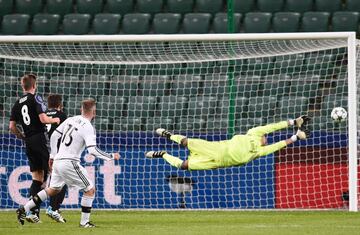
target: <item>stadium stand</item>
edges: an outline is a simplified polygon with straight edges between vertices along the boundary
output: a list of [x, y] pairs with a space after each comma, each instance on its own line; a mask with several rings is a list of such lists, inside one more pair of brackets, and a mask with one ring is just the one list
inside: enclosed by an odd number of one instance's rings
[[59, 26], [60, 20], [60, 16], [56, 14], [52, 14], [40, 13], [35, 15], [33, 20], [32, 23], [31, 30], [33, 34], [38, 35], [50, 35], [57, 34]]

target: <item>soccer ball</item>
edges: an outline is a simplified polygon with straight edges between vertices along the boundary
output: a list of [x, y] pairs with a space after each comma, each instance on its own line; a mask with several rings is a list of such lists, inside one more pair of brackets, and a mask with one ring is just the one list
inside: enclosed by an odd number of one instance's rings
[[332, 110], [331, 114], [331, 118], [336, 122], [341, 122], [346, 120], [347, 116], [347, 111], [342, 107], [336, 107]]

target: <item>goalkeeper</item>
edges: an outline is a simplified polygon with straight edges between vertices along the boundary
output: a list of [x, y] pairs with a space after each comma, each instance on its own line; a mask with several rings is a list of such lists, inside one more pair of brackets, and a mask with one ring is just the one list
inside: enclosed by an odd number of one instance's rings
[[[165, 137], [189, 149], [190, 153], [187, 160], [184, 161], [177, 157], [172, 156], [165, 151], [149, 151], [144, 155], [148, 158], [163, 158], [171, 165], [177, 168], [185, 170], [206, 170], [227, 167], [244, 165], [253, 160], [258, 158], [275, 152], [299, 140], [304, 140], [308, 137], [310, 133], [306, 128], [306, 123], [311, 119], [305, 115], [298, 118], [290, 120], [253, 128], [248, 131], [246, 135], [234, 135], [231, 140], [217, 141], [212, 142], [200, 139], [188, 138], [182, 135], [175, 135], [162, 128], [157, 128], [156, 133], [161, 136]], [[297, 132], [290, 138], [267, 146], [267, 144], [265, 135], [291, 126], [297, 127]]]

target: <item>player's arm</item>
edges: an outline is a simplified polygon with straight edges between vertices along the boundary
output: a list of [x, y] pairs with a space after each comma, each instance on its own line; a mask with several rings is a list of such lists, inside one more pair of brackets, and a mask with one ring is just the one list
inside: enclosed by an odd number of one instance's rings
[[25, 139], [25, 138], [24, 134], [20, 131], [16, 124], [16, 121], [10, 121], [9, 128], [11, 133], [15, 135], [17, 138], [21, 139]]
[[97, 147], [96, 138], [95, 132], [92, 126], [87, 126], [84, 130], [83, 136], [85, 141], [86, 147], [90, 155], [92, 155], [96, 157], [107, 161], [112, 160], [118, 160], [120, 157], [119, 153], [108, 153], [101, 150]]
[[46, 106], [43, 101], [41, 97], [37, 95], [35, 97], [35, 103], [36, 111], [38, 115], [41, 122], [41, 123], [46, 124], [60, 124], [60, 119], [58, 118], [54, 118], [47, 116], [45, 112], [46, 110]]
[[53, 118], [48, 116], [44, 113], [40, 113], [42, 114], [39, 114], [39, 117], [40, 121], [44, 124], [56, 124], [54, 123], [58, 124], [60, 123], [60, 119], [58, 118]]
[[58, 151], [58, 139], [62, 137], [63, 131], [65, 126], [67, 122], [65, 121], [57, 127], [51, 136], [50, 141], [50, 146], [51, 150], [50, 155], [50, 159], [53, 159]]
[[10, 133], [14, 134], [17, 138], [21, 139], [25, 139], [25, 135], [21, 132], [17, 126], [16, 120], [18, 119], [16, 119], [15, 104], [12, 108], [11, 112], [10, 121], [9, 127]]

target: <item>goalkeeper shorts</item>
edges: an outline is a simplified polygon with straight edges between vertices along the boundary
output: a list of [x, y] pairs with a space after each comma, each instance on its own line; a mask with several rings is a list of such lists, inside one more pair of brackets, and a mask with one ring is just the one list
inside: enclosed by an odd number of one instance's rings
[[219, 142], [210, 142], [205, 140], [199, 139], [195, 139], [189, 138], [187, 146], [190, 152], [188, 159], [188, 170], [202, 170], [215, 169], [220, 167], [219, 162], [219, 157], [221, 156], [223, 147]]

